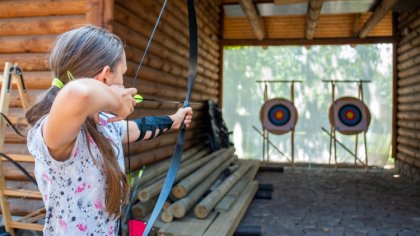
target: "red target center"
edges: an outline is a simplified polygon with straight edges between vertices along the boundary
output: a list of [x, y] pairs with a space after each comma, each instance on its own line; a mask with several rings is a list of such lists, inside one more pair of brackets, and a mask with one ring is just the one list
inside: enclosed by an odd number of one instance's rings
[[350, 120], [354, 120], [356, 116], [355, 114], [356, 113], [352, 111], [348, 111], [345, 113], [345, 117]]
[[275, 113], [275, 117], [278, 121], [279, 120], [283, 119], [284, 115], [284, 112], [282, 111], [276, 111]]

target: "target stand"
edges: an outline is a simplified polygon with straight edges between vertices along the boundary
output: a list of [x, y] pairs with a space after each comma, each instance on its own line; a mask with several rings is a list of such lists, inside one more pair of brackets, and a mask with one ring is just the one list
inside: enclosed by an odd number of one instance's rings
[[[264, 103], [260, 110], [260, 118], [263, 130], [261, 133], [255, 126], [253, 128], [262, 136], [263, 140], [263, 161], [270, 161], [269, 149], [270, 145], [282, 155], [294, 166], [294, 131], [298, 118], [298, 113], [294, 103], [294, 87], [295, 83], [300, 83], [303, 81], [295, 80], [260, 80], [256, 83], [264, 83]], [[282, 135], [290, 132], [291, 136], [291, 159], [289, 158], [274, 145], [269, 139], [269, 133], [277, 135]], [[290, 93], [290, 100], [283, 98], [268, 99], [268, 83], [287, 83], [291, 84]]]
[[[337, 169], [337, 143], [341, 146], [354, 157], [354, 165], [357, 165], [359, 161], [367, 170], [368, 166], [368, 158], [366, 134], [370, 125], [371, 117], [370, 111], [363, 101], [363, 83], [370, 83], [370, 80], [323, 80], [323, 82], [331, 83], [332, 91], [332, 102], [329, 109], [330, 132], [323, 128], [322, 129], [330, 136], [329, 157], [329, 165], [331, 163], [332, 152], [334, 148], [334, 158], [335, 166]], [[358, 87], [358, 97], [342, 97], [338, 99], [335, 98], [335, 88], [337, 83], [357, 83]], [[337, 139], [337, 132], [346, 135], [355, 135], [355, 143], [354, 152], [353, 152]], [[364, 142], [365, 160], [363, 161], [357, 156], [358, 148], [358, 135], [363, 133]]]

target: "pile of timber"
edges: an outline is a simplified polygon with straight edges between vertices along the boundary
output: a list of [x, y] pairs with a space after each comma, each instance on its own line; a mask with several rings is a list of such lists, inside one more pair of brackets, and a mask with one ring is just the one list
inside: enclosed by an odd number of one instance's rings
[[[252, 199], [257, 189], [258, 183], [253, 180], [260, 165], [259, 161], [247, 160], [239, 160], [234, 154], [234, 147], [222, 149], [213, 152], [206, 146], [200, 145], [187, 150], [182, 157], [182, 162], [169, 198], [166, 203], [158, 221], [155, 225], [158, 235], [232, 235], [239, 223]], [[145, 221], [149, 216], [156, 202], [164, 181], [165, 176], [169, 166], [169, 160], [165, 160], [146, 167], [140, 180], [140, 187], [137, 192], [138, 202], [133, 204], [132, 213], [132, 218]]]

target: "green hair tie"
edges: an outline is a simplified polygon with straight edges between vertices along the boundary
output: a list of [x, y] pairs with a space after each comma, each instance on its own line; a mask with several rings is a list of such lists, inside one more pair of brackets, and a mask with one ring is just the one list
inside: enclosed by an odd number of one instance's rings
[[71, 80], [75, 80], [75, 79], [71, 72], [68, 70], [67, 73], [68, 78], [71, 82]]
[[62, 89], [64, 85], [64, 84], [60, 79], [56, 78], [55, 77], [52, 81], [52, 86], [54, 86], [60, 89]]

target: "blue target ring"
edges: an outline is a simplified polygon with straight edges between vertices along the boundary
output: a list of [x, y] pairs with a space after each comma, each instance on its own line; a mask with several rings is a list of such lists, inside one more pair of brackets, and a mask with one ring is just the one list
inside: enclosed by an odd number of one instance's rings
[[356, 106], [351, 104], [345, 104], [339, 109], [338, 113], [338, 117], [340, 121], [341, 122], [345, 125], [352, 127], [357, 125], [361, 122], [362, 118], [362, 113], [360, 109]]
[[279, 104], [270, 108], [268, 112], [268, 118], [270, 122], [274, 125], [278, 126], [282, 126], [288, 123], [289, 122], [291, 117], [289, 108], [281, 104]]

